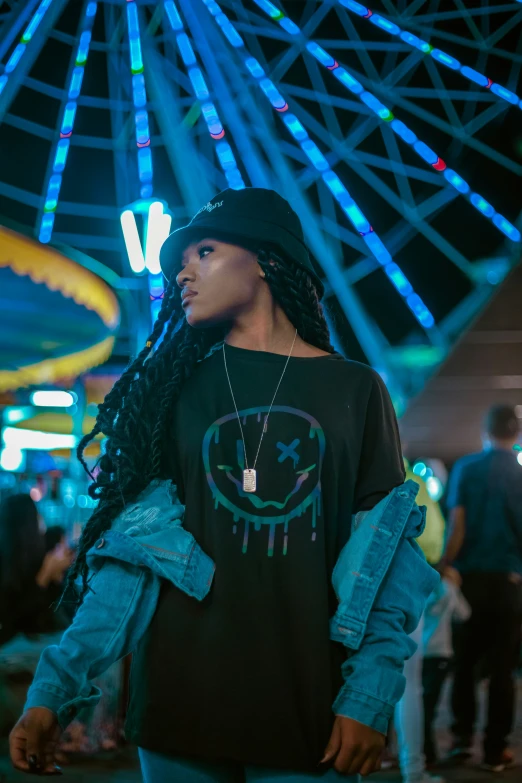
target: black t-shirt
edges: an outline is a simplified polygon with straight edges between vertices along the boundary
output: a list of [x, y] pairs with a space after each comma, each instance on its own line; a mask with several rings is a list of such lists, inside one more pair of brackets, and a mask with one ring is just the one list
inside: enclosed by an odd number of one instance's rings
[[[222, 350], [217, 350], [198, 365], [183, 389], [175, 409], [167, 449], [167, 472], [176, 483], [186, 509], [184, 525], [217, 565], [211, 592], [201, 604], [164, 582], [154, 620], [134, 656], [131, 681], [131, 700], [126, 729], [128, 738], [142, 747], [169, 754], [307, 771], [316, 770], [330, 736], [334, 718], [332, 704], [343, 681], [340, 669], [347, 653], [342, 645], [329, 640], [329, 621], [337, 606], [330, 578], [336, 561], [349, 536], [352, 511], [371, 507], [405, 479], [395, 414], [381, 376], [365, 365], [348, 361], [338, 354], [290, 360], [271, 412], [257, 462], [257, 491], [252, 495], [242, 490], [243, 442], [225, 371]], [[253, 465], [266, 415], [287, 357], [226, 346], [227, 364], [244, 432], [249, 468]]]

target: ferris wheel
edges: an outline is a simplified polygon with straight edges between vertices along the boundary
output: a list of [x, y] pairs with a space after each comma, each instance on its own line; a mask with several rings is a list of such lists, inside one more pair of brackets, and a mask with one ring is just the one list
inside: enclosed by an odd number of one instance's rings
[[[142, 291], [148, 289], [154, 319], [161, 303], [163, 280], [159, 266], [159, 247], [170, 230], [186, 223], [219, 189], [250, 186], [273, 187], [291, 202], [303, 222], [306, 238], [324, 281], [334, 337], [354, 358], [364, 358], [383, 373], [403, 401], [416, 392], [520, 258], [521, 237], [522, 113], [522, 3], [382, 1], [369, 6], [350, 0], [291, 2], [260, 0], [84, 0], [11, 0], [0, 17], [0, 141], [6, 160], [0, 173], [0, 213], [28, 226], [41, 243], [66, 243], [105, 263]], [[140, 313], [141, 332], [149, 326], [146, 307]]]

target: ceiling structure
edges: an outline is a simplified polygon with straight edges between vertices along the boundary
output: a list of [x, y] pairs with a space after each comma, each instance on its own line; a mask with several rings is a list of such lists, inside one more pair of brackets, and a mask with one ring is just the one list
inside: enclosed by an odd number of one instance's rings
[[518, 266], [506, 279], [492, 300], [453, 349], [451, 355], [418, 397], [411, 402], [400, 423], [404, 449], [410, 458], [437, 457], [450, 464], [464, 453], [472, 453], [481, 450], [481, 437], [485, 414], [492, 405], [501, 404], [514, 406], [518, 416], [522, 419], [522, 331], [520, 299], [522, 288], [522, 267]]
[[43, 243], [60, 243], [81, 251], [118, 275], [117, 293], [126, 295], [114, 363], [123, 362], [144, 342], [150, 323], [148, 299], [161, 297], [161, 276], [132, 276], [120, 223], [121, 210], [143, 213], [152, 198], [162, 200], [172, 216], [172, 229], [184, 224], [220, 189], [250, 185], [276, 188], [297, 210], [326, 288], [326, 302], [337, 344], [352, 358], [371, 362], [389, 382], [400, 412], [446, 358], [452, 346], [520, 259], [522, 144], [521, 119], [522, 3], [383, 0], [369, 7], [347, 0], [288, 2], [261, 0], [99, 0], [9, 0], [0, 7], [0, 145], [4, 153], [0, 175], [0, 214], [24, 225]]

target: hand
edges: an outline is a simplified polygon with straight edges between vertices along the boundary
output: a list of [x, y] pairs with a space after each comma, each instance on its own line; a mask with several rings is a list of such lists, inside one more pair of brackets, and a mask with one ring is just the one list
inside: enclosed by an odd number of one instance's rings
[[31, 774], [46, 775], [61, 775], [62, 771], [55, 763], [55, 751], [61, 735], [61, 729], [56, 715], [45, 707], [30, 708], [24, 713], [10, 733], [9, 738], [10, 758], [14, 768]]
[[355, 720], [341, 716], [337, 716], [335, 721], [330, 739], [321, 763], [325, 763], [335, 759], [333, 766], [337, 772], [347, 775], [354, 775], [358, 773], [365, 776], [377, 771], [381, 768], [382, 755], [385, 747], [385, 736], [370, 727]]
[[65, 544], [60, 543], [51, 551], [46, 554], [36, 580], [39, 585], [45, 588], [51, 582], [61, 583], [65, 573], [71, 565], [75, 556], [74, 551]]
[[451, 566], [446, 566], [442, 573], [443, 578], [451, 582], [459, 589], [462, 585], [462, 578], [460, 574], [456, 569]]

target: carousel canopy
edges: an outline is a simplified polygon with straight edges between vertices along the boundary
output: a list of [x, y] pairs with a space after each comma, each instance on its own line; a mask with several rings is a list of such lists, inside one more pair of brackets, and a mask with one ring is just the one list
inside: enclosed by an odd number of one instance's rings
[[104, 362], [111, 354], [120, 318], [118, 301], [113, 291], [101, 278], [61, 252], [5, 227], [0, 227], [0, 328], [3, 337], [0, 343], [0, 393], [11, 391], [24, 387], [53, 384], [64, 379], [73, 379], [87, 370]]

